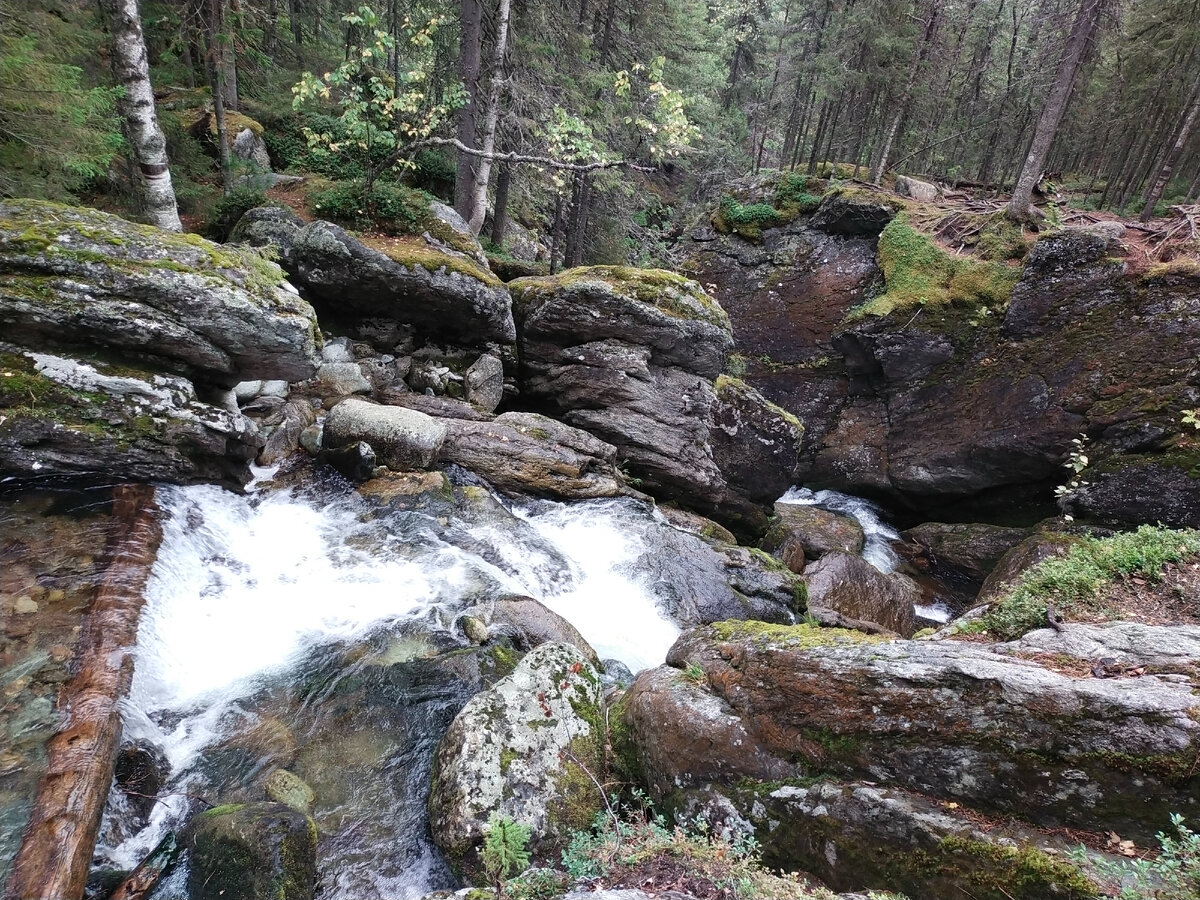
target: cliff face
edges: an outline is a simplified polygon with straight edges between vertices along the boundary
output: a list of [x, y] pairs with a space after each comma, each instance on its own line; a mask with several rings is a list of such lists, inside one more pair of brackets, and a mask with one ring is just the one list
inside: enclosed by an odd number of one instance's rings
[[853, 308], [894, 288], [879, 261], [877, 236], [831, 234], [812, 227], [819, 213], [762, 233], [761, 245], [702, 226], [691, 233], [685, 269], [713, 291], [729, 313], [747, 381], [805, 422], [805, 436], [800, 473], [803, 483], [870, 495], [920, 516], [985, 518], [1023, 506], [1050, 508], [1054, 487], [1068, 480], [1065, 461], [1078, 435], [1087, 436], [1085, 482], [1064, 501], [1068, 512], [1116, 524], [1158, 520], [1171, 525], [1200, 525], [1200, 440], [1183, 417], [1200, 399], [1200, 272], [1184, 266], [1131, 275], [1110, 236], [1071, 229], [1043, 236], [1030, 250], [1007, 302], [964, 299], [896, 305], [881, 315], [864, 315]]

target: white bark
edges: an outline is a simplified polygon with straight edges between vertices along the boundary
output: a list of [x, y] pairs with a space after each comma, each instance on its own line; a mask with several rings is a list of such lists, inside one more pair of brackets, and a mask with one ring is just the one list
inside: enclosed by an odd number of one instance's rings
[[510, 12], [510, 0], [499, 0], [497, 30], [486, 111], [480, 161], [476, 172], [472, 195], [471, 214], [468, 221], [472, 233], [477, 236], [481, 231], [486, 213], [487, 190], [494, 151], [499, 109]]
[[149, 72], [146, 49], [136, 0], [99, 0], [99, 5], [110, 35], [113, 73], [118, 84], [124, 88], [124, 96], [119, 102], [119, 109], [123, 117], [126, 136], [132, 150], [144, 213], [152, 224], [170, 231], [182, 231], [167, 159], [165, 138], [158, 122]]

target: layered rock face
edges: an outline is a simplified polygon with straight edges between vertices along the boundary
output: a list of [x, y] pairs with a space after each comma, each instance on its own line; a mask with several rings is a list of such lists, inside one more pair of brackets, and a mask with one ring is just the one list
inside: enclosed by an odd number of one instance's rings
[[[1193, 763], [1200, 746], [1200, 707], [1193, 691], [1195, 628], [1150, 628], [1170, 650], [1146, 655], [1148, 635], [1113, 634], [1110, 641], [1126, 658], [1157, 666], [1162, 675], [1130, 679], [1097, 679], [1063, 674], [1040, 663], [1040, 659], [1086, 657], [1099, 639], [1094, 628], [1075, 636], [1071, 625], [1060, 639], [1040, 635], [1032, 644], [988, 646], [951, 641], [892, 641], [828, 629], [755, 626], [750, 623], [721, 623], [685, 632], [667, 657], [670, 664], [700, 666], [711, 693], [696, 709], [716, 705], [742, 738], [731, 745], [701, 734], [708, 716], [680, 714], [656, 699], [670, 668], [643, 674], [633, 686], [627, 708], [649, 784], [660, 797], [707, 780], [731, 782], [741, 776], [769, 780], [771, 772], [872, 781], [1023, 818], [1040, 825], [1109, 829], [1139, 841], [1150, 841], [1172, 811], [1195, 810], [1200, 802]], [[724, 770], [695, 764], [693, 746], [715, 742]]]
[[753, 390], [730, 379], [719, 379], [732, 338], [726, 313], [693, 282], [664, 271], [595, 267], [568, 271], [558, 276], [520, 279], [511, 283], [518, 325], [524, 397], [545, 405], [569, 424], [585, 429], [613, 446], [651, 493], [674, 498], [748, 532], [761, 528], [766, 518], [760, 505], [774, 498], [793, 482], [800, 422], [766, 403]]
[[692, 231], [685, 271], [713, 285], [730, 315], [750, 382], [768, 398], [800, 416], [807, 425], [799, 481], [872, 496], [921, 516], [943, 512], [977, 519], [1001, 507], [1033, 501], [1049, 512], [1052, 488], [1065, 480], [1061, 466], [1079, 433], [1089, 437], [1087, 482], [1070, 500], [1069, 512], [1118, 525], [1158, 520], [1171, 525], [1200, 525], [1200, 485], [1182, 416], [1200, 400], [1200, 275], [1164, 272], [1130, 276], [1120, 260], [1111, 258], [1110, 235], [1069, 229], [1042, 237], [1030, 251], [1009, 305], [1002, 315], [984, 315], [975, 306], [929, 306], [856, 321], [845, 314], [884, 288], [871, 234], [841, 235], [817, 230], [819, 212], [763, 234], [761, 245], [703, 227]]
[[221, 392], [247, 377], [298, 381], [314, 374], [320, 338], [313, 311], [295, 292], [276, 265], [250, 251], [231, 250], [190, 235], [169, 234], [96, 211], [25, 200], [0, 202], [0, 325], [5, 330], [0, 391], [0, 472], [25, 477], [70, 474], [150, 481], [213, 481], [239, 488], [249, 479], [248, 464], [263, 443], [254, 426], [226, 404]]

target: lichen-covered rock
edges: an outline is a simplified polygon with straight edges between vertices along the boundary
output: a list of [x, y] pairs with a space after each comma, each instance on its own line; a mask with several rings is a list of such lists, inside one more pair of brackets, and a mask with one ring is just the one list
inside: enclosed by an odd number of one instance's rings
[[1110, 830], [1139, 842], [1152, 840], [1172, 811], [1192, 816], [1200, 811], [1200, 777], [1193, 765], [1200, 748], [1200, 701], [1187, 674], [1104, 679], [1071, 676], [979, 645], [953, 641], [884, 641], [864, 635], [860, 644], [821, 646], [808, 631], [724, 623], [685, 631], [667, 656], [671, 665], [698, 664], [715, 694], [724, 700], [767, 751], [815, 771], [913, 790], [1044, 825]]
[[300, 381], [315, 372], [315, 354], [320, 342], [313, 310], [287, 283], [282, 269], [250, 250], [220, 246], [193, 235], [170, 234], [148, 226], [136, 225], [108, 213], [32, 200], [0, 201], [0, 323], [6, 340], [36, 349], [84, 350], [101, 354], [111, 360], [181, 375], [199, 383], [230, 387], [248, 377]]
[[763, 548], [772, 552], [790, 542], [799, 542], [807, 558], [816, 559], [829, 552], [838, 551], [853, 554], [861, 553], [865, 543], [865, 536], [861, 525], [853, 518], [812, 505], [784, 502], [775, 502], [774, 509], [777, 520], [764, 537]]
[[940, 192], [937, 185], [907, 176], [897, 176], [895, 183], [895, 191], [898, 195], [911, 198], [921, 202], [933, 202], [937, 200]]
[[1009, 589], [1015, 585], [1025, 571], [1046, 559], [1066, 555], [1078, 539], [1070, 534], [1048, 531], [1036, 531], [1003, 554], [985, 580], [977, 596], [977, 604], [991, 603], [998, 599]]
[[296, 232], [290, 253], [281, 258], [296, 283], [333, 322], [352, 323], [364, 318], [377, 318], [415, 326], [421, 335], [450, 342], [459, 346], [483, 346], [490, 342], [510, 345], [515, 339], [511, 300], [508, 291], [490, 272], [463, 258], [424, 247], [398, 243], [387, 253], [367, 247], [342, 229], [327, 222], [316, 221]]
[[83, 476], [110, 480], [179, 483], [217, 483], [239, 491], [250, 479], [249, 466], [264, 443], [253, 423], [235, 412], [199, 401], [190, 381], [130, 367], [114, 367], [0, 344], [0, 475], [27, 478]]
[[912, 580], [902, 575], [881, 573], [860, 556], [840, 551], [830, 551], [805, 569], [805, 577], [809, 608], [824, 607], [852, 619], [874, 623], [902, 636], [911, 637], [915, 628], [914, 604], [920, 600], [920, 590]]
[[438, 457], [448, 432], [444, 422], [414, 410], [399, 407], [383, 406], [355, 398], [347, 398], [332, 408], [325, 419], [323, 439], [325, 448], [334, 449], [363, 441], [370, 445], [379, 463], [395, 469], [428, 469]]
[[305, 224], [304, 220], [285, 207], [273, 206], [262, 206], [246, 211], [230, 232], [229, 241], [233, 243], [241, 243], [260, 248], [271, 248], [284, 265], [291, 263], [296, 237]]
[[313, 820], [306, 815], [280, 803], [249, 803], [215, 807], [199, 814], [192, 820], [187, 841], [190, 864], [188, 884], [190, 895], [198, 900], [258, 900], [268, 897], [278, 900], [311, 900], [315, 893], [317, 830]]
[[660, 269], [641, 270], [610, 266], [570, 269], [557, 275], [522, 279], [510, 283], [522, 332], [524, 353], [540, 363], [563, 359], [563, 348], [605, 341], [617, 341], [650, 349], [649, 364], [678, 367], [690, 373], [714, 379], [721, 371], [732, 343], [728, 315], [695, 281]]
[[489, 413], [494, 412], [503, 399], [504, 385], [504, 371], [502, 361], [493, 354], [483, 354], [468, 368], [464, 375], [465, 391], [466, 400]]
[[438, 748], [430, 797], [430, 824], [436, 845], [452, 859], [470, 864], [471, 854], [481, 845], [489, 816], [495, 811], [532, 828], [534, 848], [545, 853], [560, 848], [573, 830], [587, 827], [604, 802], [590, 775], [602, 771], [604, 738], [601, 687], [596, 670], [578, 650], [568, 644], [546, 643], [527, 654], [510, 676], [473, 698], [455, 718]]
[[500, 490], [567, 499], [579, 499], [618, 496], [631, 493], [615, 468], [616, 448], [582, 431], [533, 413], [506, 413], [491, 421], [467, 421], [445, 418], [446, 438], [441, 450], [441, 458], [481, 475]]

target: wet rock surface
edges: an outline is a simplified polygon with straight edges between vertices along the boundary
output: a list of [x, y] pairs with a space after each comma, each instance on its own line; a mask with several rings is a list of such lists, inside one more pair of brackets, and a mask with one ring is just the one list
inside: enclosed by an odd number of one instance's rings
[[266, 896], [289, 900], [307, 900], [314, 896], [316, 881], [317, 828], [311, 818], [280, 803], [249, 803], [216, 807], [200, 814], [192, 821], [187, 838], [190, 854], [189, 891], [198, 900], [255, 900]]

